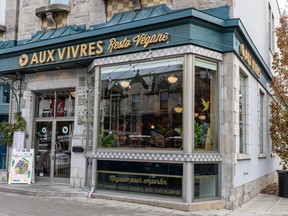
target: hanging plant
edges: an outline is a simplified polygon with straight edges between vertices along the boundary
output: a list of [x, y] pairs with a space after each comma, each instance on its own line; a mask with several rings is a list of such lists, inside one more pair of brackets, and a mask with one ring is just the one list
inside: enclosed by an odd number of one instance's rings
[[[14, 115], [15, 123], [11, 124], [12, 123], [4, 122], [0, 123], [0, 130], [2, 133], [2, 139], [0, 139], [0, 145], [4, 145], [6, 144], [9, 146], [11, 146], [13, 142], [13, 135], [15, 131], [25, 131], [26, 129], [26, 123], [25, 119], [21, 116], [21, 113], [15, 113]], [[26, 139], [28, 137], [27, 135]]]

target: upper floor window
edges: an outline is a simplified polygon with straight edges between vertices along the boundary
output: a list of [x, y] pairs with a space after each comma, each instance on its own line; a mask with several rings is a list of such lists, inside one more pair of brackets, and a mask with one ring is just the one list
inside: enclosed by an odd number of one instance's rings
[[269, 47], [272, 52], [274, 52], [275, 48], [275, 35], [274, 30], [275, 32], [275, 27], [274, 22], [275, 22], [273, 13], [272, 12], [271, 6], [269, 4], [269, 21], [268, 26], [269, 24], [268, 28], [269, 26]]
[[68, 5], [69, 4], [69, 0], [50, 0], [49, 3], [52, 4], [63, 4]]
[[6, 0], [0, 0], [0, 25], [5, 26], [5, 12], [6, 4]]

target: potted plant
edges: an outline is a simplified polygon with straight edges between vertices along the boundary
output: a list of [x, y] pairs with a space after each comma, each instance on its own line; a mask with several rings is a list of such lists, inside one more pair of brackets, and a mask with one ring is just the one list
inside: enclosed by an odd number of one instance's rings
[[[26, 123], [25, 119], [21, 116], [21, 113], [15, 113], [14, 117], [15, 123], [11, 124], [13, 123], [4, 122], [0, 123], [0, 130], [2, 133], [2, 139], [0, 139], [0, 145], [5, 145], [6, 143], [9, 147], [10, 146], [13, 144], [13, 135], [15, 131], [25, 131], [26, 127]], [[26, 137], [27, 139], [27, 136]]]
[[195, 121], [194, 122], [194, 145], [195, 149], [203, 148], [204, 142], [205, 144], [203, 137], [204, 139], [205, 134], [203, 126]]
[[101, 138], [101, 147], [116, 147], [117, 145], [117, 139], [116, 135], [115, 135], [112, 133], [108, 134], [103, 134], [103, 136]]
[[270, 133], [272, 141], [274, 145], [274, 149], [275, 153], [279, 156], [281, 161], [280, 164], [282, 166], [282, 170], [277, 170], [278, 174], [279, 186], [279, 196], [284, 197], [288, 197], [288, 129], [288, 64], [288, 22], [287, 15], [284, 14], [280, 19], [280, 27], [276, 28], [277, 44], [279, 52], [274, 54], [273, 63], [272, 69], [275, 71], [272, 81], [271, 85], [272, 91], [272, 99], [270, 105], [271, 110], [270, 127]]

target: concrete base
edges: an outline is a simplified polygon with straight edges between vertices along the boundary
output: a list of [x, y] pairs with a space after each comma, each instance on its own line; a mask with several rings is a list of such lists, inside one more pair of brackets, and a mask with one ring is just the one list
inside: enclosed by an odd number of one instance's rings
[[246, 203], [250, 200], [258, 195], [262, 189], [263, 189], [267, 186], [278, 181], [277, 176], [277, 172], [275, 171], [273, 172], [268, 174], [248, 183], [244, 185], [238, 187], [233, 190], [233, 194], [228, 198], [230, 198], [225, 204], [225, 208], [228, 209], [233, 209]]
[[7, 182], [8, 179], [7, 172], [6, 170], [0, 170], [0, 182]]
[[183, 203], [181, 199], [176, 200], [164, 199], [160, 200], [158, 199], [154, 199], [150, 197], [149, 198], [139, 197], [132, 197], [132, 195], [128, 197], [126, 193], [125, 196], [108, 194], [100, 192], [96, 192], [91, 195], [92, 198], [107, 199], [133, 203], [149, 205], [154, 206], [161, 207], [178, 210], [192, 212], [194, 211], [211, 210], [223, 209], [225, 205], [224, 201], [222, 200], [205, 201], [197, 203]]

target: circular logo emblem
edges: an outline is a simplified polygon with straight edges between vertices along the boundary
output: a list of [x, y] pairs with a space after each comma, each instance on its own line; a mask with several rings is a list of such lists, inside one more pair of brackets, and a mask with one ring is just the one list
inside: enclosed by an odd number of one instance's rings
[[20, 66], [24, 67], [28, 65], [29, 61], [29, 56], [26, 54], [22, 54], [19, 59], [19, 62]]
[[65, 125], [62, 129], [63, 134], [67, 134], [68, 132], [68, 127], [66, 126]]
[[46, 127], [43, 127], [42, 129], [42, 133], [46, 133], [47, 129], [46, 131]]

